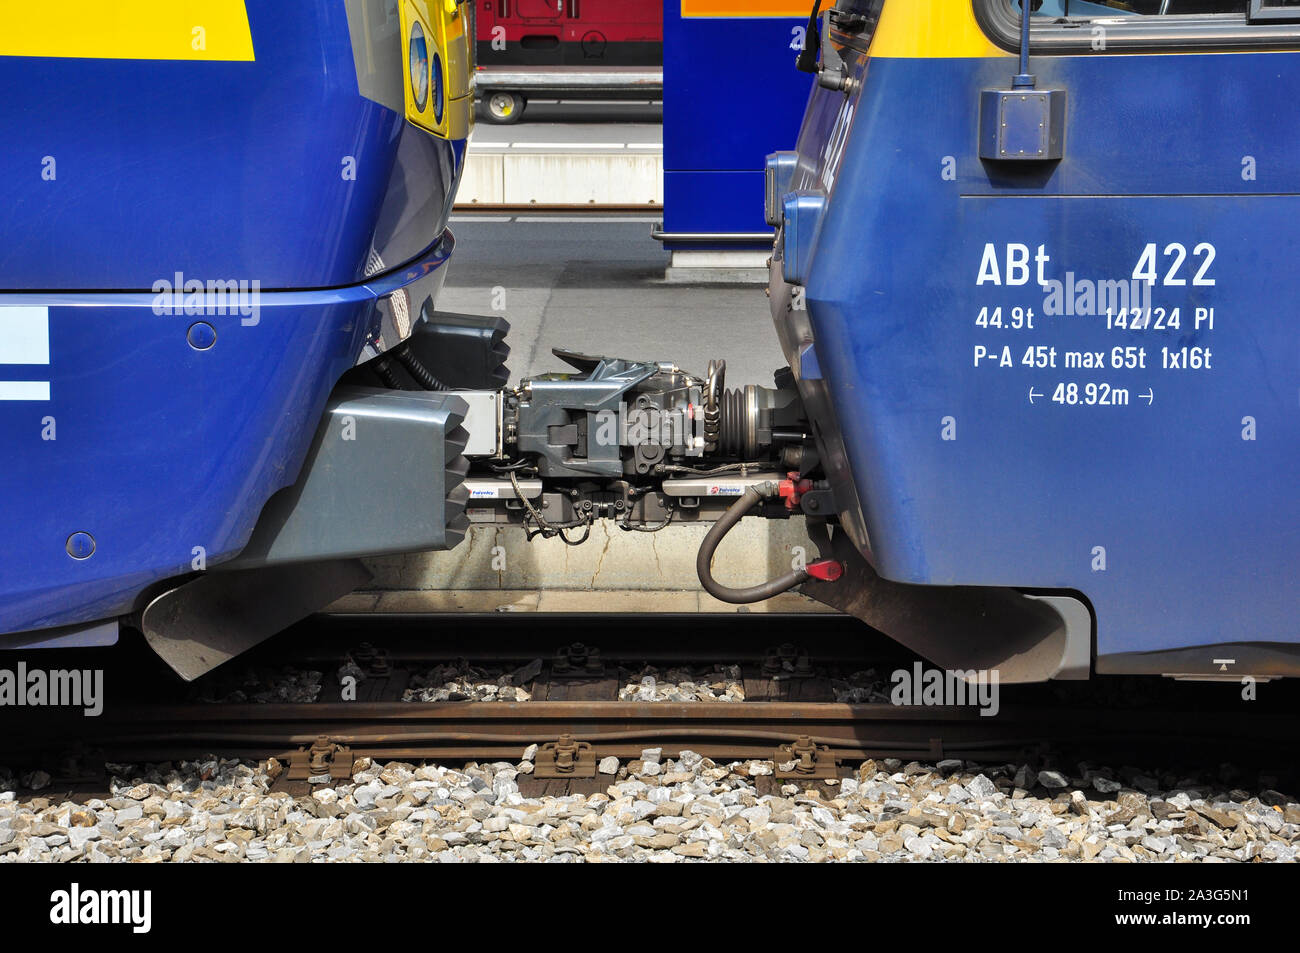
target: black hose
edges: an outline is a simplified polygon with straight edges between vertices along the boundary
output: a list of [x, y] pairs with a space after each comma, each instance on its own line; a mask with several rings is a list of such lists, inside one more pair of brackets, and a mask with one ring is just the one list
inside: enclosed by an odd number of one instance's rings
[[796, 60], [796, 68], [801, 71], [814, 74], [818, 72], [817, 58], [820, 51], [821, 39], [817, 23], [822, 0], [816, 0], [812, 9], [805, 32], [804, 44]]
[[443, 391], [448, 389], [443, 383], [432, 374], [411, 349], [408, 342], [403, 342], [394, 349], [394, 354], [401, 363], [411, 375], [425, 390], [434, 391]]
[[746, 604], [766, 600], [797, 586], [811, 578], [806, 570], [793, 571], [770, 581], [742, 589], [734, 589], [721, 585], [712, 576], [712, 563], [715, 553], [723, 538], [745, 515], [765, 497], [775, 496], [778, 491], [778, 483], [769, 482], [748, 488], [715, 523], [702, 542], [696, 561], [697, 574], [703, 587], [708, 593], [721, 601], [731, 604]]
[[376, 373], [384, 384], [389, 388], [395, 390], [400, 390], [405, 389], [402, 384], [401, 380], [394, 374], [388, 355], [383, 355], [376, 360], [373, 366]]

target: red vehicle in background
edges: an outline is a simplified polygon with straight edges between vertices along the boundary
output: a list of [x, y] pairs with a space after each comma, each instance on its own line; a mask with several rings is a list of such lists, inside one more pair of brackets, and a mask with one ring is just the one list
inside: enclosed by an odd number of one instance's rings
[[657, 99], [662, 95], [663, 0], [476, 0], [477, 59], [484, 119], [503, 123], [516, 122], [524, 110], [527, 95], [569, 98]]
[[477, 57], [480, 66], [662, 66], [663, 23], [662, 0], [479, 0], [477, 15]]

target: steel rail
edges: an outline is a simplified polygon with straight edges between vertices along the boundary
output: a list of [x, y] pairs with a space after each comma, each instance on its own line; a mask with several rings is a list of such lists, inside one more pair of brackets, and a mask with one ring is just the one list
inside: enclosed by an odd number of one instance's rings
[[645, 747], [662, 747], [669, 758], [685, 747], [715, 758], [771, 758], [776, 746], [806, 736], [842, 759], [893, 756], [938, 758], [953, 755], [1009, 757], [1047, 742], [1087, 741], [1135, 748], [1200, 751], [1217, 743], [1239, 750], [1253, 743], [1289, 738], [1294, 725], [1291, 717], [1215, 713], [1207, 732], [1195, 726], [1196, 713], [1088, 710], [1042, 707], [1006, 710], [989, 719], [970, 708], [930, 708], [812, 702], [672, 703], [549, 701], [517, 703], [495, 702], [148, 705], [126, 708], [92, 719], [42, 719], [39, 732], [9, 733], [7, 747], [44, 749], [56, 738], [75, 737], [87, 749], [103, 752], [108, 760], [169, 760], [212, 753], [238, 757], [283, 757], [321, 737], [351, 747], [355, 755], [382, 758], [516, 759], [527, 744], [554, 741], [564, 734], [593, 745], [601, 756], [634, 757]]

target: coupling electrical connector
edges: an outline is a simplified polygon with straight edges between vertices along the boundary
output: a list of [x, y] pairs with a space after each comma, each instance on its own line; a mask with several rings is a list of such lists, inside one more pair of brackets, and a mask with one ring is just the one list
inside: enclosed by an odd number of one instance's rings
[[801, 478], [798, 472], [789, 472], [787, 479], [780, 481], [778, 493], [785, 503], [786, 508], [793, 511], [799, 504], [803, 495], [811, 491], [814, 487], [813, 481], [806, 478]]

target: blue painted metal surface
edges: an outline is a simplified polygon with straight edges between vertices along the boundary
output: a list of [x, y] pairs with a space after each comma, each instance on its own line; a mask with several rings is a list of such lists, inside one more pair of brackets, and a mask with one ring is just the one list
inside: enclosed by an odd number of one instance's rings
[[826, 198], [823, 193], [812, 191], [797, 191], [786, 194], [783, 204], [783, 278], [791, 284], [801, 284], [806, 280], [813, 244], [817, 235], [821, 216], [825, 211]]
[[[362, 280], [381, 212], [394, 187], [437, 188], [433, 209], [449, 205], [447, 188], [460, 157], [454, 144], [425, 135], [406, 122], [403, 112], [361, 95], [345, 5], [251, 0], [247, 3], [256, 61], [236, 62], [0, 57], [0, 124], [6, 141], [0, 156], [1, 289], [149, 289], [154, 281], [177, 271], [203, 278], [260, 280], [262, 289], [330, 287]], [[418, 137], [443, 172], [422, 182], [393, 182], [397, 152], [404, 139]], [[442, 228], [430, 221], [424, 240], [390, 265], [411, 258]], [[404, 46], [396, 52], [394, 68], [404, 70]], [[54, 179], [47, 178], [45, 157], [52, 158]]]
[[[360, 359], [393, 346], [442, 283], [453, 242], [445, 227], [464, 154], [464, 142], [439, 140], [405, 121], [400, 95], [405, 46], [394, 36], [391, 52], [396, 95], [374, 76], [361, 77], [344, 5], [248, 0], [255, 62], [0, 58], [0, 126], [7, 146], [0, 153], [0, 448], [0, 633], [80, 623], [130, 612], [147, 586], [232, 557], [243, 547], [267, 498], [295, 480], [333, 384]], [[172, 285], [193, 280], [245, 283], [237, 298], [170, 294]], [[83, 534], [94, 539], [94, 553], [75, 559], [69, 542]], [[54, 157], [54, 177], [42, 177], [44, 156]]]
[[750, 233], [770, 231], [763, 218], [765, 156], [775, 148], [793, 147], [812, 77], [792, 69], [797, 52], [796, 31], [802, 32], [807, 17], [682, 17], [680, 0], [671, 0], [664, 5], [664, 222], [666, 232], [717, 232]]
[[[371, 283], [332, 290], [261, 293], [255, 322], [239, 313], [203, 317], [216, 330], [217, 344], [198, 352], [186, 340], [192, 316], [155, 314], [155, 296], [146, 293], [34, 295], [0, 294], [0, 307], [48, 307], [51, 364], [0, 367], [8, 380], [51, 380], [49, 401], [0, 401], [0, 444], [10, 449], [9, 465], [0, 470], [0, 631], [17, 631], [103, 618], [128, 611], [137, 593], [153, 582], [193, 570], [198, 556], [212, 566], [242, 550], [265, 500], [296, 478], [330, 390], [378, 330], [378, 296], [405, 285], [420, 296], [435, 294], [452, 247], [449, 234], [421, 262]], [[97, 545], [90, 559], [72, 559], [64, 545], [73, 532], [91, 533]]]
[[[1300, 130], [1286, 93], [1300, 83], [1300, 54], [1128, 55], [1034, 58], [1039, 85], [1070, 92], [1063, 160], [1045, 164], [982, 162], [978, 156], [979, 91], [1008, 84], [1013, 59], [875, 58], [856, 95], [818, 90], [806, 118], [793, 188], [829, 196], [806, 276], [807, 313], [787, 312], [788, 286], [774, 306], [783, 343], [797, 370], [799, 349], [815, 340], [821, 381], [806, 374], [801, 387], [820, 424], [843, 518], [883, 577], [915, 584], [1031, 587], [1082, 592], [1096, 611], [1096, 652], [1103, 656], [1223, 643], [1300, 642], [1296, 578], [1300, 561], [1300, 351], [1294, 302], [1300, 299]], [[1150, 298], [1149, 327], [1117, 326], [1120, 307], [1091, 306], [1079, 296], [1103, 283], [1107, 294]]]

